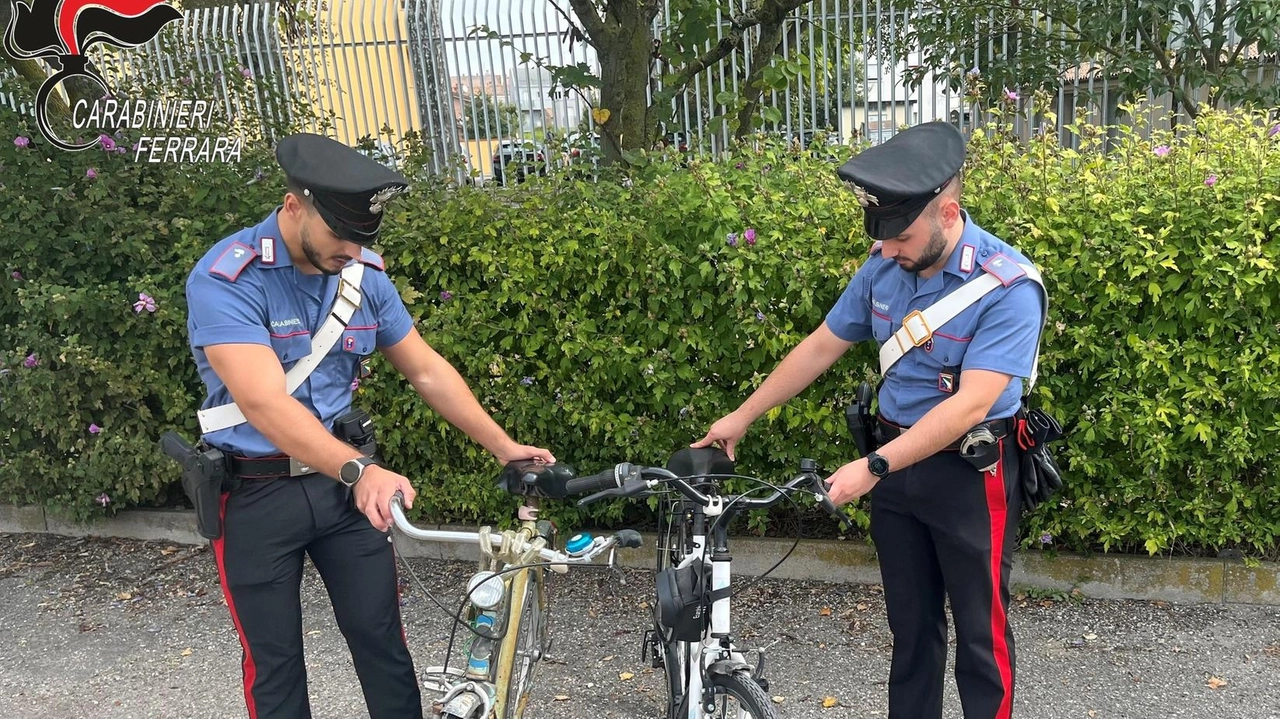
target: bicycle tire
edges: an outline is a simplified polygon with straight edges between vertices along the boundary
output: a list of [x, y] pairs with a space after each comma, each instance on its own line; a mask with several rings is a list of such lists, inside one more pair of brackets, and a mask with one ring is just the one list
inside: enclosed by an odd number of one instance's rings
[[[688, 644], [673, 639], [671, 630], [662, 626], [658, 619], [658, 608], [655, 601], [653, 608], [653, 626], [660, 645], [655, 651], [661, 651], [667, 698], [666, 719], [684, 719], [688, 714], [685, 694], [687, 689]], [[683, 516], [683, 502], [675, 502], [667, 518], [669, 522], [664, 540], [658, 543], [656, 567], [658, 571], [675, 566], [691, 548], [688, 544], [691, 540], [688, 523]]]
[[709, 682], [715, 697], [732, 696], [737, 702], [740, 708], [736, 714], [718, 709], [713, 715], [742, 719], [778, 719], [778, 715], [770, 698], [764, 690], [746, 670], [739, 670], [730, 674], [722, 674], [709, 677]]
[[522, 601], [522, 606], [514, 649], [511, 659], [511, 671], [503, 710], [505, 719], [522, 719], [527, 707], [537, 665], [546, 650], [548, 616], [545, 593], [544, 574], [539, 570], [529, 570], [522, 599], [513, 597], [513, 601]]

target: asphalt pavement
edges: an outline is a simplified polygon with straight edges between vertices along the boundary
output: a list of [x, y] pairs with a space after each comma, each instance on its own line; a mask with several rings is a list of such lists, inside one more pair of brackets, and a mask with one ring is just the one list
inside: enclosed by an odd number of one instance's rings
[[[240, 653], [208, 548], [162, 542], [33, 534], [3, 534], [0, 541], [0, 716], [6, 719], [235, 719], [246, 717], [240, 681]], [[1280, 608], [1235, 604], [1181, 604], [1158, 601], [1117, 601], [1059, 594], [1021, 593], [1011, 609], [1019, 665], [1014, 717], [1101, 719], [1280, 719]], [[891, 643], [879, 587], [829, 582], [765, 579], [734, 598], [734, 624], [743, 645], [766, 648], [770, 690], [782, 718], [887, 717], [886, 683]], [[641, 641], [650, 615], [652, 573], [631, 569], [620, 571], [581, 570], [551, 577], [553, 647], [539, 668], [529, 719], [638, 718], [661, 716], [661, 673], [640, 662]], [[367, 717], [357, 677], [318, 576], [308, 563], [303, 585], [306, 652], [313, 716], [317, 719]], [[418, 668], [441, 663], [449, 635], [449, 618], [427, 599], [428, 592], [455, 607], [474, 566], [468, 563], [413, 558], [402, 575], [406, 631]], [[954, 683], [947, 680], [945, 718], [962, 718]]]

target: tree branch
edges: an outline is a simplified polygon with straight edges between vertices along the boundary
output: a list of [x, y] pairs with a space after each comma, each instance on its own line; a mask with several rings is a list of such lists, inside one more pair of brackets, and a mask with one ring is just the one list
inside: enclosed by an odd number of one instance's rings
[[607, 29], [595, 6], [591, 0], [569, 0], [574, 13], [580, 21], [587, 36], [587, 41], [598, 50], [601, 43], [607, 34]]

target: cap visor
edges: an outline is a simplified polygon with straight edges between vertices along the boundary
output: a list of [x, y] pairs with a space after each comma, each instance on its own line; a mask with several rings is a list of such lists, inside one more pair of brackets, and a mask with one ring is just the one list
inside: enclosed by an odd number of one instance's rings
[[906, 214], [889, 217], [884, 217], [869, 213], [864, 214], [864, 226], [868, 235], [875, 240], [887, 240], [899, 236], [922, 214], [924, 206]]

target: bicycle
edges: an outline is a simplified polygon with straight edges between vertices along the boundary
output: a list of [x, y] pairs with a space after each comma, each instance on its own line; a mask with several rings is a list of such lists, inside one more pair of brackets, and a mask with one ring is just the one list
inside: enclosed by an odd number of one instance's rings
[[[624, 529], [608, 537], [593, 537], [585, 532], [570, 537], [563, 552], [555, 549], [556, 529], [551, 522], [538, 519], [541, 498], [561, 499], [614, 485], [615, 478], [602, 474], [577, 478], [571, 466], [559, 463], [550, 465], [525, 461], [506, 464], [497, 480], [498, 486], [524, 499], [517, 513], [519, 528], [499, 533], [484, 525], [476, 532], [419, 529], [409, 522], [403, 511], [403, 495], [397, 491], [390, 504], [394, 528], [410, 538], [422, 541], [478, 544], [481, 550], [479, 569], [469, 580], [466, 594], [456, 613], [442, 607], [454, 621], [444, 665], [427, 667], [423, 672], [423, 687], [431, 703], [431, 716], [446, 719], [521, 719], [527, 707], [534, 671], [550, 646], [545, 570], [567, 573], [570, 564], [591, 564], [594, 558], [608, 551], [608, 564], [594, 566], [614, 567], [617, 547], [634, 548], [641, 546], [640, 533]], [[473, 635], [466, 649], [466, 669], [448, 666], [459, 625]], [[406, 561], [407, 572], [417, 581]]]
[[[666, 719], [706, 719], [710, 717], [777, 719], [768, 692], [763, 649], [755, 649], [756, 662], [752, 665], [734, 642], [731, 625], [730, 598], [747, 587], [733, 590], [727, 527], [738, 513], [751, 509], [771, 507], [800, 490], [812, 491], [820, 505], [849, 529], [852, 523], [832, 503], [814, 460], [802, 459], [799, 474], [780, 488], [755, 478], [734, 474], [734, 464], [720, 449], [680, 449], [668, 463], [668, 468], [644, 467], [623, 463], [614, 467], [615, 486], [579, 501], [580, 506], [609, 497], [636, 497], [657, 494], [665, 499], [660, 514], [659, 538], [663, 537], [662, 518], [674, 517], [658, 547], [653, 628], [645, 632], [640, 659], [664, 670], [667, 689]], [[736, 477], [753, 480], [774, 490], [769, 497], [752, 499], [743, 494], [722, 496], [716, 480]], [[768, 575], [790, 555], [790, 550], [774, 566], [746, 586]], [[712, 520], [709, 530], [712, 544], [707, 556], [708, 517]], [[673, 488], [679, 499], [667, 499]]]

